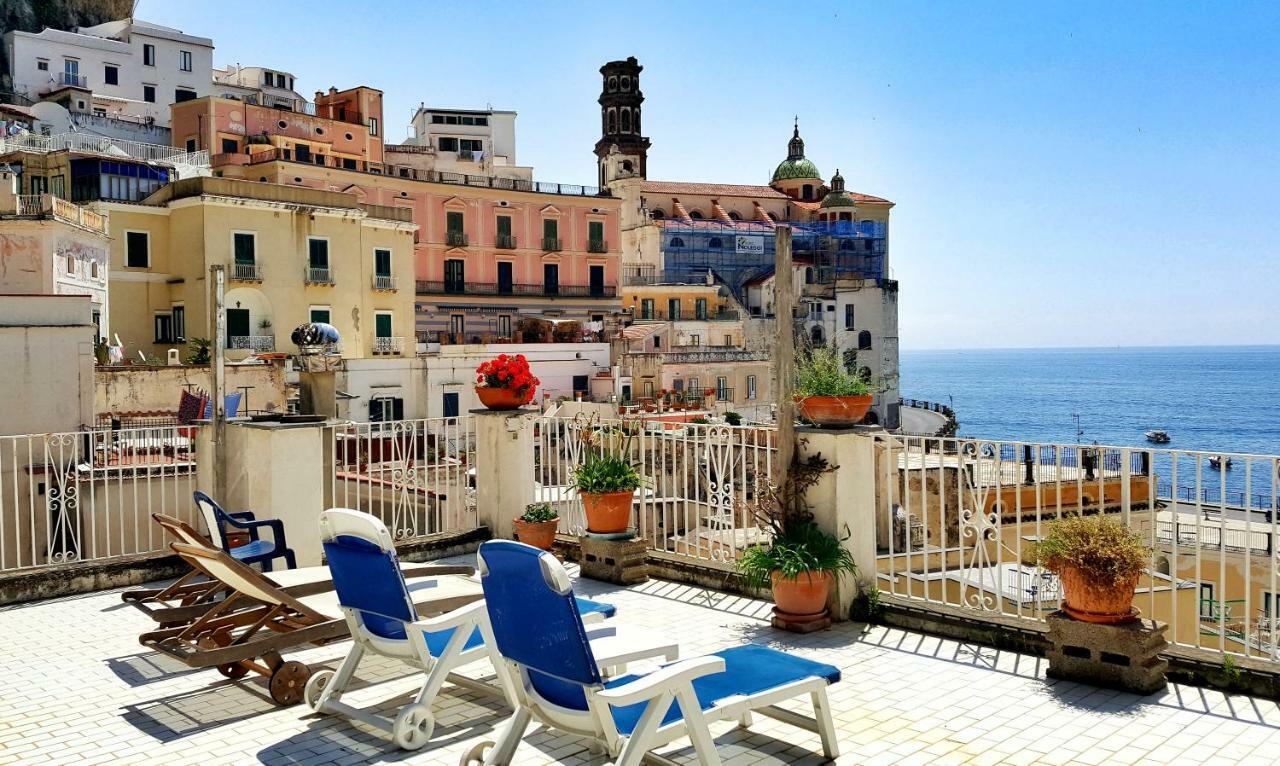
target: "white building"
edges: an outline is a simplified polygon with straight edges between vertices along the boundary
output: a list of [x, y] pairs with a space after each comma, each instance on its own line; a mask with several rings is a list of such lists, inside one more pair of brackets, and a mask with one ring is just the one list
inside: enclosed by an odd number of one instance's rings
[[548, 343], [532, 344], [447, 345], [414, 357], [345, 359], [336, 377], [338, 417], [361, 422], [382, 420], [457, 417], [482, 406], [475, 393], [475, 369], [482, 363], [502, 354], [525, 354], [534, 375], [540, 379], [537, 405], [546, 394], [553, 399], [573, 399], [576, 391], [608, 398], [602, 386], [612, 387], [612, 379], [600, 374], [610, 372], [609, 345], [605, 343]]
[[442, 172], [532, 181], [533, 167], [517, 165], [515, 127], [516, 112], [499, 110], [469, 110], [432, 108], [419, 106], [411, 121], [413, 135], [402, 145], [386, 145], [387, 161], [395, 164]]
[[250, 103], [291, 111], [307, 111], [310, 105], [295, 89], [295, 76], [291, 73], [276, 69], [254, 66], [245, 67], [235, 64], [222, 69], [212, 68], [214, 95], [241, 100]]
[[135, 19], [123, 19], [69, 32], [50, 28], [38, 33], [10, 31], [4, 37], [14, 89], [34, 99], [56, 101], [71, 111], [104, 117], [130, 117], [168, 127], [170, 120], [170, 104], [207, 95], [212, 91], [212, 40]]

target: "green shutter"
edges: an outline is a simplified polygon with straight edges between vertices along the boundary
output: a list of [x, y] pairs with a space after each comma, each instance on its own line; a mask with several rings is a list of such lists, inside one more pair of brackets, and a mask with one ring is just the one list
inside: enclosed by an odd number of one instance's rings
[[464, 220], [463, 213], [458, 211], [449, 211], [447, 214], [447, 231], [451, 233], [461, 233], [464, 229]]
[[506, 237], [511, 235], [511, 218], [508, 216], [498, 216], [497, 221], [497, 234], [502, 237]]
[[544, 231], [544, 238], [550, 239], [554, 239], [558, 237], [558, 222], [554, 219], [543, 219]]
[[595, 221], [591, 221], [589, 224], [589, 238], [591, 242], [599, 243], [604, 241], [603, 226], [603, 222]]
[[377, 314], [375, 317], [375, 333], [377, 337], [392, 337], [392, 315], [388, 314]]

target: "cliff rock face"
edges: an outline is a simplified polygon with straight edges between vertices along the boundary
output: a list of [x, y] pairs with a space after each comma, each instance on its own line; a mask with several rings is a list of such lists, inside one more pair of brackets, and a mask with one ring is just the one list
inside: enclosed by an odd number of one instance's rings
[[[134, 0], [0, 0], [0, 36], [11, 30], [38, 32], [47, 27], [63, 30], [68, 30], [80, 26], [90, 26], [133, 15]], [[7, 51], [0, 51], [0, 85], [7, 85], [9, 80]]]

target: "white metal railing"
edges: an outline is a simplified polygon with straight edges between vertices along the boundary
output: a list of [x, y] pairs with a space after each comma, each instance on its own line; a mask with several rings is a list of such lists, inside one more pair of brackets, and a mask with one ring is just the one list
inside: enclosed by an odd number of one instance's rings
[[251, 335], [249, 336], [228, 336], [228, 349], [233, 350], [249, 350], [258, 353], [262, 353], [275, 351], [275, 335]]
[[575, 469], [590, 451], [624, 451], [647, 483], [635, 494], [633, 523], [637, 533], [658, 556], [695, 561], [720, 568], [730, 569], [745, 548], [770, 539], [758, 519], [758, 504], [770, 478], [776, 446], [775, 429], [634, 420], [603, 420], [580, 418], [546, 418], [539, 420], [535, 451], [535, 499], [551, 503], [560, 515], [560, 534], [577, 535], [587, 528], [580, 498], [572, 488]]
[[235, 262], [232, 269], [231, 278], [238, 281], [262, 281], [262, 268], [257, 262]]
[[400, 336], [380, 336], [373, 339], [372, 353], [376, 355], [398, 355], [403, 353], [404, 345], [404, 338]]
[[331, 285], [334, 281], [332, 270], [326, 267], [307, 267], [305, 270], [305, 276], [307, 283], [314, 284]]
[[195, 485], [195, 426], [157, 426], [114, 430], [106, 429], [0, 437], [0, 572], [71, 563], [102, 560], [165, 551], [169, 542], [149, 515], [155, 511], [183, 519], [200, 528], [190, 497]]
[[1280, 534], [1277, 494], [1280, 490], [1280, 457], [1238, 454], [1223, 455], [1170, 449], [991, 441], [986, 439], [876, 436], [876, 527], [878, 587], [884, 592], [923, 603], [963, 608], [977, 615], [1000, 615], [1038, 621], [1061, 604], [1059, 580], [1037, 565], [1033, 548], [1056, 520], [1068, 515], [1104, 513], [1137, 532], [1151, 549], [1148, 565], [1140, 580], [1135, 604], [1145, 615], [1170, 623], [1168, 641], [1182, 646], [1280, 661], [1280, 628], [1268, 617], [1280, 602], [1280, 565], [1275, 542]]
[[16, 214], [20, 216], [27, 216], [42, 215], [46, 209], [46, 201], [47, 195], [34, 194], [36, 195], [18, 195], [16, 199]]
[[378, 290], [382, 290], [393, 291], [397, 289], [396, 284], [396, 279], [393, 275], [375, 274], [373, 277], [373, 289]]
[[64, 150], [118, 157], [122, 152], [129, 157], [150, 161], [208, 167], [209, 163], [208, 151], [189, 152], [174, 147], [83, 133], [62, 133], [51, 136], [29, 134], [14, 136], [0, 136], [0, 152], [23, 150], [43, 153]]
[[462, 417], [343, 424], [326, 427], [326, 435], [334, 444], [334, 472], [330, 478], [332, 503], [336, 506], [361, 510], [381, 518], [398, 540], [450, 532], [464, 532], [477, 527], [474, 481], [475, 453], [475, 430], [473, 417]]

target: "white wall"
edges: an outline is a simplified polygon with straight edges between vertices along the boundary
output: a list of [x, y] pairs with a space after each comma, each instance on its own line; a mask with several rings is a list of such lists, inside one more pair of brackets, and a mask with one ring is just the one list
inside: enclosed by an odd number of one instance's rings
[[95, 328], [90, 319], [90, 304], [88, 296], [5, 296], [0, 302], [0, 358], [7, 362], [0, 366], [0, 387], [5, 403], [0, 408], [0, 435], [74, 431], [93, 422], [94, 410], [94, 369], [93, 340]]
[[474, 391], [476, 366], [501, 354], [524, 354], [529, 361], [533, 374], [543, 382], [537, 391], [535, 404], [542, 401], [544, 394], [550, 394], [553, 400], [561, 396], [573, 398], [573, 376], [580, 375], [594, 376], [597, 372], [609, 370], [609, 345], [604, 343], [555, 343], [551, 344], [508, 344], [444, 346], [438, 355], [422, 357], [427, 365], [427, 417], [442, 417], [444, 413], [443, 394], [452, 392], [459, 394], [459, 413], [482, 407]]
[[[210, 39], [183, 34], [178, 30], [140, 22], [117, 21], [83, 29], [78, 33], [47, 29], [40, 33], [10, 32], [5, 35], [10, 58], [10, 69], [16, 89], [26, 88], [33, 97], [60, 81], [66, 58], [76, 59], [86, 87], [98, 95], [130, 100], [123, 111], [134, 116], [154, 118], [157, 124], [167, 127], [176, 88], [180, 86], [192, 90], [199, 96], [208, 95], [212, 88], [211, 76], [213, 43]], [[143, 47], [146, 43], [156, 47], [155, 66], [144, 66]], [[108, 85], [105, 81], [105, 66], [109, 64], [118, 66], [118, 85]], [[180, 50], [192, 53], [192, 71], [180, 70]], [[144, 84], [156, 85], [156, 103], [144, 102]], [[39, 71], [37, 64], [39, 58], [48, 60], [48, 71]], [[123, 38], [114, 41], [107, 36]]]

